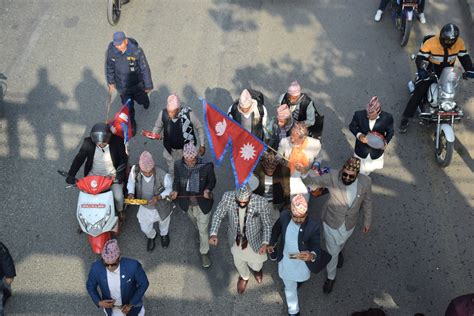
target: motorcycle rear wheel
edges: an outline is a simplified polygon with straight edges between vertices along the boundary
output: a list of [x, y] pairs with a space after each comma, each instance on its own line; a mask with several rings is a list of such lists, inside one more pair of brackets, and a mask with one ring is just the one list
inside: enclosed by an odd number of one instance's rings
[[121, 10], [119, 0], [108, 0], [107, 9], [107, 17], [109, 24], [113, 26], [117, 24], [120, 18]]
[[435, 150], [435, 155], [437, 163], [442, 167], [446, 167], [450, 164], [452, 157], [454, 149], [454, 142], [449, 142], [447, 139], [445, 134], [443, 130], [440, 131], [439, 140], [439, 148]]
[[402, 47], [405, 46], [408, 42], [409, 38], [413, 23], [413, 20], [407, 20], [406, 17], [403, 17], [401, 23], [401, 29], [400, 27], [401, 35], [401, 39], [400, 44]]

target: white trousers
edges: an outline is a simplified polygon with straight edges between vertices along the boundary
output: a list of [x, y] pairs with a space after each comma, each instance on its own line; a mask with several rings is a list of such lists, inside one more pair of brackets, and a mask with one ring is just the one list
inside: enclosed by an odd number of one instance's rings
[[282, 279], [282, 282], [283, 280], [285, 286], [284, 291], [287, 303], [288, 309], [288, 314], [292, 315], [293, 314], [297, 314], [300, 310], [299, 305], [297, 288], [298, 282], [296, 281], [286, 279]]
[[209, 251], [209, 240], [208, 229], [210, 218], [211, 212], [204, 214], [201, 210], [199, 206], [189, 206], [187, 213], [194, 225], [199, 231], [200, 247], [200, 254], [207, 254]]
[[169, 216], [164, 219], [162, 219], [156, 209], [149, 209], [143, 206], [140, 206], [137, 215], [138, 220], [140, 224], [140, 227], [143, 233], [149, 238], [155, 238], [157, 233], [153, 226], [157, 221], [159, 224], [160, 236], [164, 236], [168, 234], [171, 216]]
[[354, 228], [348, 231], [346, 229], [345, 222], [338, 229], [334, 229], [329, 226], [323, 222], [325, 243], [327, 251], [332, 255], [332, 259], [330, 261], [327, 266], [327, 279], [334, 280], [336, 276], [337, 266], [338, 260], [338, 256], [340, 252], [343, 248], [346, 242], [353, 232]]
[[163, 151], [163, 156], [165, 159], [167, 163], [168, 167], [168, 173], [172, 176], [170, 177], [174, 178], [174, 161], [177, 160], [182, 159], [183, 155], [183, 150], [181, 149], [171, 149], [171, 155], [165, 148]]

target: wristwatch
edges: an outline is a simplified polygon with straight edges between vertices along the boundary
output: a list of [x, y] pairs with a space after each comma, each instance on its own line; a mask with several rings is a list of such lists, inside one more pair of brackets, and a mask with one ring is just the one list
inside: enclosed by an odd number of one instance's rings
[[310, 253], [313, 254], [313, 259], [311, 259], [311, 262], [315, 262], [317, 257], [317, 254], [313, 251]]

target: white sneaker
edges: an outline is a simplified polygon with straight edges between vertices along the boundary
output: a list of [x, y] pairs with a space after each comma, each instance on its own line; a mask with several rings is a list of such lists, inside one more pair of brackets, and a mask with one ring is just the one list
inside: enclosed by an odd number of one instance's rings
[[382, 10], [377, 10], [376, 14], [374, 18], [375, 21], [378, 22], [381, 20], [383, 12]]
[[419, 13], [418, 18], [419, 16], [420, 23], [425, 24], [426, 24], [426, 19], [424, 13]]

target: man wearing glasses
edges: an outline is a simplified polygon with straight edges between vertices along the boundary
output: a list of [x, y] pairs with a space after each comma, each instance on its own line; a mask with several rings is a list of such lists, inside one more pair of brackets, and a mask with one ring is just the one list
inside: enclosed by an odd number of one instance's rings
[[[148, 287], [149, 283], [146, 275], [141, 265], [137, 260], [121, 257], [119, 247], [116, 239], [111, 239], [105, 244], [101, 254], [102, 260], [98, 260], [92, 264], [86, 285], [87, 290], [96, 306], [103, 308], [105, 313], [109, 316], [120, 316], [124, 315], [135, 316], [141, 316], [145, 314], [145, 310], [143, 304], [143, 296]], [[96, 290], [99, 288], [101, 294]]]
[[323, 289], [324, 293], [331, 293], [335, 280], [337, 268], [342, 268], [343, 262], [343, 257], [341, 252], [346, 242], [353, 232], [360, 212], [362, 211], [364, 216], [364, 222], [363, 233], [368, 233], [371, 224], [372, 214], [372, 199], [371, 180], [367, 175], [359, 174], [360, 168], [360, 159], [356, 157], [350, 157], [346, 162], [340, 171], [333, 170], [320, 176], [311, 170], [302, 181], [312, 190], [322, 186], [328, 188], [330, 194], [329, 199], [322, 213], [324, 236], [326, 248], [333, 257], [327, 266], [327, 277]]

